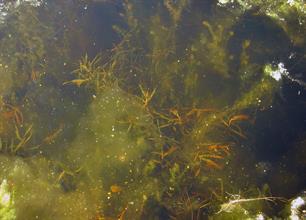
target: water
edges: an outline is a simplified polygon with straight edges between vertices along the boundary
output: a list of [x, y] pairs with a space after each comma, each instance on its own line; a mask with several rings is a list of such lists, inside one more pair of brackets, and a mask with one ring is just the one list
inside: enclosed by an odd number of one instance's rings
[[244, 1], [178, 0], [140, 1], [136, 0], [100, 1], [13, 1], [0, 1], [0, 99], [0, 218], [9, 220], [20, 219], [81, 219], [161, 219], [303, 219], [306, 182], [305, 170], [306, 134], [305, 20], [306, 16], [305, 3], [301, 1]]

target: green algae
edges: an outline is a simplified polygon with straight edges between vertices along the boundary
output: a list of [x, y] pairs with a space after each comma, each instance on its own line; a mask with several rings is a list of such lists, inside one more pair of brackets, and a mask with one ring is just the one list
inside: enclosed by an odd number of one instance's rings
[[[154, 149], [158, 149], [161, 141], [157, 129], [153, 123], [151, 116], [144, 110], [142, 106], [136, 98], [127, 94], [115, 85], [113, 88], [107, 88], [97, 96], [97, 97], [92, 103], [86, 116], [80, 122], [77, 136], [75, 140], [71, 143], [71, 147], [68, 152], [68, 159], [74, 167], [80, 167], [80, 185], [83, 181], [88, 186], [101, 188], [100, 197], [106, 215], [113, 215], [114, 212], [119, 213], [124, 207], [132, 205], [128, 210], [127, 215], [136, 215], [146, 198], [153, 196], [157, 193], [156, 184], [153, 179], [143, 176], [143, 169], [147, 162], [145, 159]], [[120, 187], [120, 192], [112, 192], [110, 187], [115, 185]]]
[[87, 219], [93, 217], [93, 205], [89, 205], [93, 198], [89, 192], [78, 191], [68, 194], [64, 194], [56, 180], [58, 178], [52, 170], [49, 162], [43, 158], [31, 158], [31, 161], [24, 161], [21, 159], [9, 158], [1, 156], [1, 176], [3, 180], [8, 182], [11, 202], [10, 209], [5, 211], [5, 215], [1, 215], [1, 218], [9, 215], [14, 219], [33, 219], [37, 218], [50, 219], [56, 218], [65, 219]]

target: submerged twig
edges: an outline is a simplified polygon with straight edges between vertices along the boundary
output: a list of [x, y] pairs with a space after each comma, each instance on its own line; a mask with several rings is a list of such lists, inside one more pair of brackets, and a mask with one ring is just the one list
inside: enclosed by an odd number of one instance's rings
[[251, 198], [241, 199], [239, 194], [238, 196], [237, 194], [237, 199], [230, 200], [229, 202], [225, 203], [222, 204], [220, 210], [215, 214], [218, 214], [222, 212], [232, 212], [236, 206], [241, 204], [244, 203], [259, 201], [265, 201], [274, 202], [277, 200], [284, 201], [287, 199], [280, 197], [263, 197]]

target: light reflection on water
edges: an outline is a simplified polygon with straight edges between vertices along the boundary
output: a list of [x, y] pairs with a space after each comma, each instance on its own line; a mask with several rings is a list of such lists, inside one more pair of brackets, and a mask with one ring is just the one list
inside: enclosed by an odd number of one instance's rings
[[16, 10], [20, 5], [26, 3], [26, 4], [30, 4], [31, 6], [36, 7], [40, 6], [43, 4], [43, 0], [24, 0], [10, 1], [6, 1], [4, 0], [0, 2], [0, 20], [2, 23], [5, 22], [6, 16], [10, 14], [12, 10]]

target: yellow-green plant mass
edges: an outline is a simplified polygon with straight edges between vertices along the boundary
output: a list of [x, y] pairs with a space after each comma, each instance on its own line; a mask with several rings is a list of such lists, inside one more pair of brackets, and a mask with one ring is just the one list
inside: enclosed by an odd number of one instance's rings
[[[298, 142], [301, 147], [292, 149], [288, 158], [293, 158], [305, 148], [304, 135], [294, 135], [298, 132], [305, 133], [301, 124], [295, 125], [291, 120], [297, 123], [305, 107], [305, 83], [301, 75], [306, 62], [305, 49], [305, 4], [301, 1], [218, 1], [176, 0], [143, 1], [135, 0], [113, 1], [9, 1], [0, 5], [0, 71], [0, 219], [11, 220], [38, 219], [79, 220], [114, 219], [126, 220], [149, 219], [169, 220], [174, 219], [260, 219], [265, 216], [285, 219], [296, 212], [280, 211], [290, 204], [286, 200], [299, 193], [304, 178], [298, 179], [301, 164], [305, 164], [305, 158], [300, 158], [286, 166], [285, 150], [274, 150], [270, 162], [257, 156], [265, 143], [270, 150], [278, 144], [284, 147], [272, 131], [274, 122], [281, 124], [291, 139], [283, 141], [289, 146]], [[282, 173], [288, 173], [284, 188], [292, 188], [283, 194], [275, 184], [282, 177]], [[297, 96], [296, 108], [288, 99]], [[277, 108], [284, 108], [285, 114]]]

